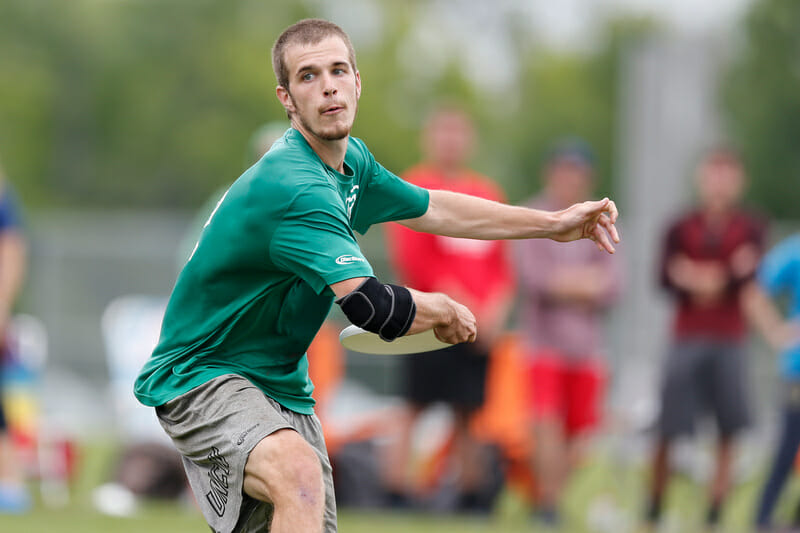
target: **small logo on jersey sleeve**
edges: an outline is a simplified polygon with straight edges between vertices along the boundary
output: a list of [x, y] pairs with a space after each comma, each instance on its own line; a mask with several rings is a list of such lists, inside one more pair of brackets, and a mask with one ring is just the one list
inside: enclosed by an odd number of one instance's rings
[[348, 265], [360, 262], [366, 262], [363, 258], [347, 254], [340, 256], [336, 258], [335, 262], [340, 265]]

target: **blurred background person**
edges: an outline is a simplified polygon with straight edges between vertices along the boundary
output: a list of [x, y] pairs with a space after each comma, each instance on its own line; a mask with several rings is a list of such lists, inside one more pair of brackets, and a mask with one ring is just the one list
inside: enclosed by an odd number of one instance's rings
[[0, 168], [0, 512], [19, 512], [27, 510], [31, 502], [25, 484], [25, 471], [16, 450], [3, 406], [2, 385], [3, 381], [2, 368], [11, 358], [6, 333], [15, 303], [23, 284], [27, 267], [27, 246], [22, 232], [19, 207], [13, 191]]
[[[111, 466], [107, 481], [93, 490], [92, 498], [95, 508], [105, 514], [127, 516], [136, 514], [144, 500], [182, 500], [188, 498], [188, 484], [179, 453], [164, 435], [155, 418], [137, 402], [131, 404], [131, 390], [136, 376], [157, 342], [166, 299], [127, 295], [110, 304], [103, 320], [110, 378], [119, 385], [114, 389], [124, 396], [116, 399], [119, 404], [132, 411], [117, 413], [122, 427], [124, 442]], [[227, 183], [216, 189], [194, 214], [176, 250], [175, 261], [178, 273], [190, 256], [206, 223], [230, 185]], [[246, 147], [243, 163], [245, 169], [258, 161], [283, 134], [289, 126], [287, 122], [275, 121], [263, 124], [251, 134]]]
[[[484, 403], [486, 378], [490, 352], [494, 343], [503, 330], [512, 302], [514, 283], [507, 245], [503, 242], [462, 239], [418, 233], [397, 224], [390, 224], [387, 230], [390, 258], [400, 282], [423, 291], [445, 293], [468, 306], [474, 313], [481, 330], [475, 344], [462, 344], [420, 356], [412, 355], [402, 359], [404, 394], [410, 405], [410, 416], [404, 421], [400, 436], [389, 460], [388, 485], [391, 500], [404, 505], [418, 497], [419, 489], [413, 475], [413, 453], [412, 432], [416, 421], [424, 409], [437, 402], [444, 402], [453, 410], [453, 447], [447, 470], [455, 480], [455, 509], [467, 511], [488, 511], [489, 502], [482, 501], [480, 485], [486, 478], [480, 444], [469, 431], [470, 418]], [[492, 180], [469, 169], [467, 165], [474, 152], [476, 137], [473, 121], [460, 107], [440, 104], [426, 119], [421, 138], [424, 162], [408, 170], [403, 178], [424, 188], [449, 190], [497, 201], [504, 201], [504, 193]]]
[[758, 217], [745, 211], [740, 205], [745, 186], [745, 170], [738, 154], [728, 147], [718, 147], [705, 153], [697, 169], [698, 205], [677, 219], [669, 228], [665, 237], [661, 265], [661, 284], [675, 299], [671, 344], [664, 360], [660, 399], [661, 409], [657, 424], [657, 439], [652, 456], [647, 522], [653, 525], [659, 521], [670, 473], [670, 449], [676, 437], [693, 434], [696, 419], [707, 412], [714, 416], [718, 431], [714, 472], [709, 487], [706, 521], [710, 527], [719, 522], [724, 500], [730, 489], [734, 437], [750, 423], [750, 404], [745, 343], [747, 330], [740, 298], [742, 288], [754, 275], [764, 245], [765, 223]]
[[[761, 491], [755, 520], [758, 531], [772, 531], [772, 514], [781, 492], [794, 465], [800, 440], [800, 234], [795, 234], [776, 245], [766, 256], [758, 269], [757, 283], [749, 284], [744, 293], [748, 316], [772, 348], [780, 354], [778, 367], [782, 384], [780, 395], [782, 405], [781, 430], [773, 455], [769, 475]], [[782, 297], [787, 297], [786, 319], [778, 303]], [[794, 516], [793, 531], [800, 530], [800, 513]]]
[[[621, 262], [618, 255], [598, 255], [594, 243], [571, 243], [562, 247], [531, 241], [517, 241], [515, 245], [516, 270], [520, 287], [520, 314], [518, 322], [526, 355], [534, 438], [532, 462], [538, 489], [535, 519], [549, 525], [558, 524], [558, 508], [568, 476], [578, 457], [581, 445], [601, 419], [607, 371], [605, 359], [604, 316], [610, 305], [615, 301], [621, 286]], [[539, 209], [558, 210], [589, 199], [594, 185], [594, 155], [588, 144], [579, 139], [564, 139], [553, 148], [544, 169], [542, 193], [528, 202], [528, 206]]]
[[[192, 218], [178, 248], [178, 252], [176, 256], [176, 262], [177, 272], [181, 270], [193, 251], [202, 230], [229, 187], [232, 183], [225, 183], [213, 191]], [[248, 168], [254, 164], [269, 151], [273, 143], [283, 135], [289, 127], [289, 123], [285, 121], [273, 121], [262, 124], [251, 134], [246, 147], [244, 161], [243, 159], [244, 168]]]

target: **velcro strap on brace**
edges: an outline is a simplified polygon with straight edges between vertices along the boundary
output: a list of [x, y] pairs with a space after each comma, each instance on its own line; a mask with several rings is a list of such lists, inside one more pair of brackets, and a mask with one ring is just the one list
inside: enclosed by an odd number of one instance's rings
[[348, 319], [354, 324], [362, 329], [378, 334], [384, 341], [391, 341], [403, 335], [409, 330], [416, 314], [416, 306], [409, 290], [404, 287], [390, 284], [383, 284], [373, 277], [369, 277], [357, 288], [350, 293], [336, 301]]

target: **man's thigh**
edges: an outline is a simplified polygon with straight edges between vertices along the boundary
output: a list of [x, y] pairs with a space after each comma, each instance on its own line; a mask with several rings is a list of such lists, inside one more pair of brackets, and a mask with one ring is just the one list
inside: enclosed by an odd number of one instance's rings
[[264, 514], [265, 508], [259, 503], [250, 501], [243, 493], [244, 468], [250, 453], [261, 440], [281, 429], [293, 427], [291, 421], [282, 413], [279, 405], [265, 396], [262, 391], [240, 376], [222, 375], [155, 409], [161, 424], [182, 456], [188, 479], [204, 517], [215, 532], [230, 532], [236, 530], [236, 524], [248, 518], [241, 514]]
[[703, 410], [705, 393], [702, 384], [701, 369], [704, 358], [705, 350], [703, 343], [690, 340], [678, 340], [671, 345], [664, 363], [660, 395], [660, 414], [658, 422], [658, 429], [661, 437], [670, 438], [692, 434], [695, 428], [695, 421]]
[[[319, 477], [314, 481], [307, 476], [309, 461], [314, 461], [315, 477], [321, 474], [325, 497], [323, 522], [325, 533], [337, 532], [337, 518], [332, 469], [325, 445], [321, 424], [315, 415], [304, 415], [285, 410], [282, 412], [292, 426], [291, 430], [280, 430], [266, 437], [256, 445], [245, 468], [245, 491], [255, 496], [263, 490], [267, 499], [279, 503], [282, 496], [281, 489], [286, 490], [285, 481], [289, 486], [306, 478], [309, 483], [319, 482]], [[249, 528], [240, 531], [251, 531]], [[322, 470], [315, 470], [317, 466]]]
[[566, 402], [567, 406], [566, 423], [567, 436], [574, 437], [591, 432], [601, 421], [605, 394], [606, 374], [605, 363], [598, 357], [585, 357], [572, 362], [566, 375]]
[[566, 370], [566, 364], [561, 354], [549, 349], [538, 349], [530, 354], [527, 369], [529, 385], [528, 405], [534, 423], [544, 420], [554, 420], [563, 421], [566, 413], [564, 385]]
[[731, 436], [746, 428], [750, 422], [750, 415], [751, 409], [746, 356], [746, 351], [743, 343], [721, 342], [710, 347], [713, 353], [711, 377], [709, 385], [710, 401], [721, 434], [725, 436]]

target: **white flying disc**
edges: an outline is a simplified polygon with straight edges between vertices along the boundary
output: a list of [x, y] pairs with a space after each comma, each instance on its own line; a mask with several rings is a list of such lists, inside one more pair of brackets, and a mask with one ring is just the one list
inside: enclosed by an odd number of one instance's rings
[[435, 350], [452, 346], [453, 345], [440, 341], [435, 335], [433, 329], [418, 334], [402, 336], [391, 342], [384, 341], [377, 334], [366, 331], [352, 324], [341, 331], [339, 338], [342, 345], [349, 350], [364, 353], [384, 355], [394, 355], [424, 352]]

